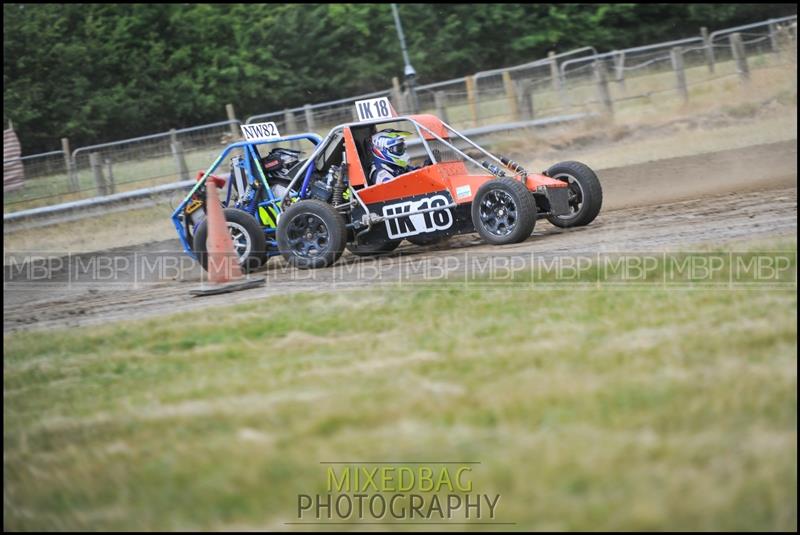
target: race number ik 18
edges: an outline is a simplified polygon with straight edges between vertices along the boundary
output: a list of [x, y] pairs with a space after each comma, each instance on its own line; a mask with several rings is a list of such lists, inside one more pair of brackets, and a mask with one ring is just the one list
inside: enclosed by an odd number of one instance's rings
[[274, 122], [264, 122], [266, 123], [246, 124], [241, 126], [241, 130], [246, 141], [266, 140], [279, 138], [280, 136], [277, 126]]
[[355, 101], [359, 121], [366, 121], [384, 118], [398, 117], [387, 96], [379, 98], [359, 101]]

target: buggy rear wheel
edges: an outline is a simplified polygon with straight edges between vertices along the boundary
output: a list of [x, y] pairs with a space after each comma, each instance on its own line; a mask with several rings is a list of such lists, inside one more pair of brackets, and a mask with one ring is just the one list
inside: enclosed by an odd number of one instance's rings
[[406, 238], [406, 240], [415, 245], [420, 246], [426, 246], [435, 244], [445, 240], [449, 238], [449, 236], [444, 236], [440, 234], [419, 234], [421, 235], [411, 236]]
[[346, 246], [347, 250], [358, 256], [370, 256], [390, 253], [396, 249], [403, 240], [387, 240], [387, 241], [371, 244], [365, 244], [357, 245], [354, 241]]
[[519, 181], [507, 177], [493, 179], [483, 184], [478, 190], [473, 201], [471, 211], [473, 225], [480, 236], [487, 242], [494, 245], [502, 245], [516, 243], [523, 241], [531, 235], [536, 222], [537, 214], [535, 199], [527, 187]]
[[291, 205], [279, 218], [277, 229], [277, 239], [280, 252], [290, 264], [302, 269], [310, 269], [330, 266], [338, 260], [345, 248], [347, 234], [344, 219], [331, 205], [318, 200], [302, 200]]

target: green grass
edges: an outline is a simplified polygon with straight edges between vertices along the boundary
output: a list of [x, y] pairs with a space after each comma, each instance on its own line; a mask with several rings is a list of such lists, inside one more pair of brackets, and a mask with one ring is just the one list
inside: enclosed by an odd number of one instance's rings
[[[709, 289], [639, 285], [636, 289], [574, 284], [536, 286], [525, 272], [513, 283], [473, 286], [457, 283], [338, 293], [289, 295], [232, 307], [97, 327], [4, 336], [4, 529], [286, 529], [284, 522], [296, 521], [297, 495], [324, 492], [324, 460], [472, 460], [475, 493], [501, 494], [496, 520], [517, 523], [511, 529], [630, 530], [643, 529], [796, 530], [797, 477], [796, 288], [738, 287]], [[596, 280], [596, 269], [585, 272], [587, 282]], [[796, 250], [796, 241], [778, 248]], [[555, 282], [551, 274], [537, 282]], [[653, 270], [654, 281], [665, 267]]]

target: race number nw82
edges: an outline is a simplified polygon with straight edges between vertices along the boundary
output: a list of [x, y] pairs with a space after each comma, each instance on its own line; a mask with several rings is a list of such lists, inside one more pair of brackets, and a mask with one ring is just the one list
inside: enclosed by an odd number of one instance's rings
[[[431, 197], [383, 206], [382, 211], [384, 217], [394, 217], [385, 221], [387, 232], [390, 239], [397, 239], [424, 233], [434, 232], [450, 228], [453, 223], [453, 217], [450, 209], [434, 210], [418, 213], [413, 213], [433, 208], [446, 206], [450, 203], [444, 195], [436, 195]], [[404, 216], [396, 217], [401, 214], [410, 214]]]
[[246, 141], [266, 140], [280, 138], [280, 134], [276, 125], [274, 122], [267, 122], [263, 123], [247, 124], [241, 126], [241, 130]]
[[379, 98], [359, 101], [355, 101], [359, 121], [365, 121], [385, 118], [398, 117], [387, 96]]

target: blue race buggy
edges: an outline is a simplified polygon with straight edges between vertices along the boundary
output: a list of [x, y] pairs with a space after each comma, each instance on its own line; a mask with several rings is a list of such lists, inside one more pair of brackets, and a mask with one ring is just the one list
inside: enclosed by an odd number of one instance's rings
[[[278, 214], [282, 213], [282, 197], [297, 198], [298, 191], [285, 195], [296, 172], [306, 161], [300, 159], [302, 151], [279, 147], [274, 148], [262, 158], [259, 147], [281, 143], [296, 143], [305, 139], [315, 147], [323, 140], [313, 132], [274, 138], [275, 139], [236, 142], [229, 145], [218, 157], [207, 171], [198, 173], [197, 182], [174, 211], [171, 217], [185, 252], [193, 256], [206, 270], [207, 264], [206, 239], [208, 230], [206, 219], [207, 181], [212, 179], [224, 194], [222, 201], [223, 210], [242, 268], [246, 271], [256, 270], [271, 257], [279, 254], [276, 234]], [[213, 174], [230, 156], [230, 173], [228, 177], [221, 177]]]

